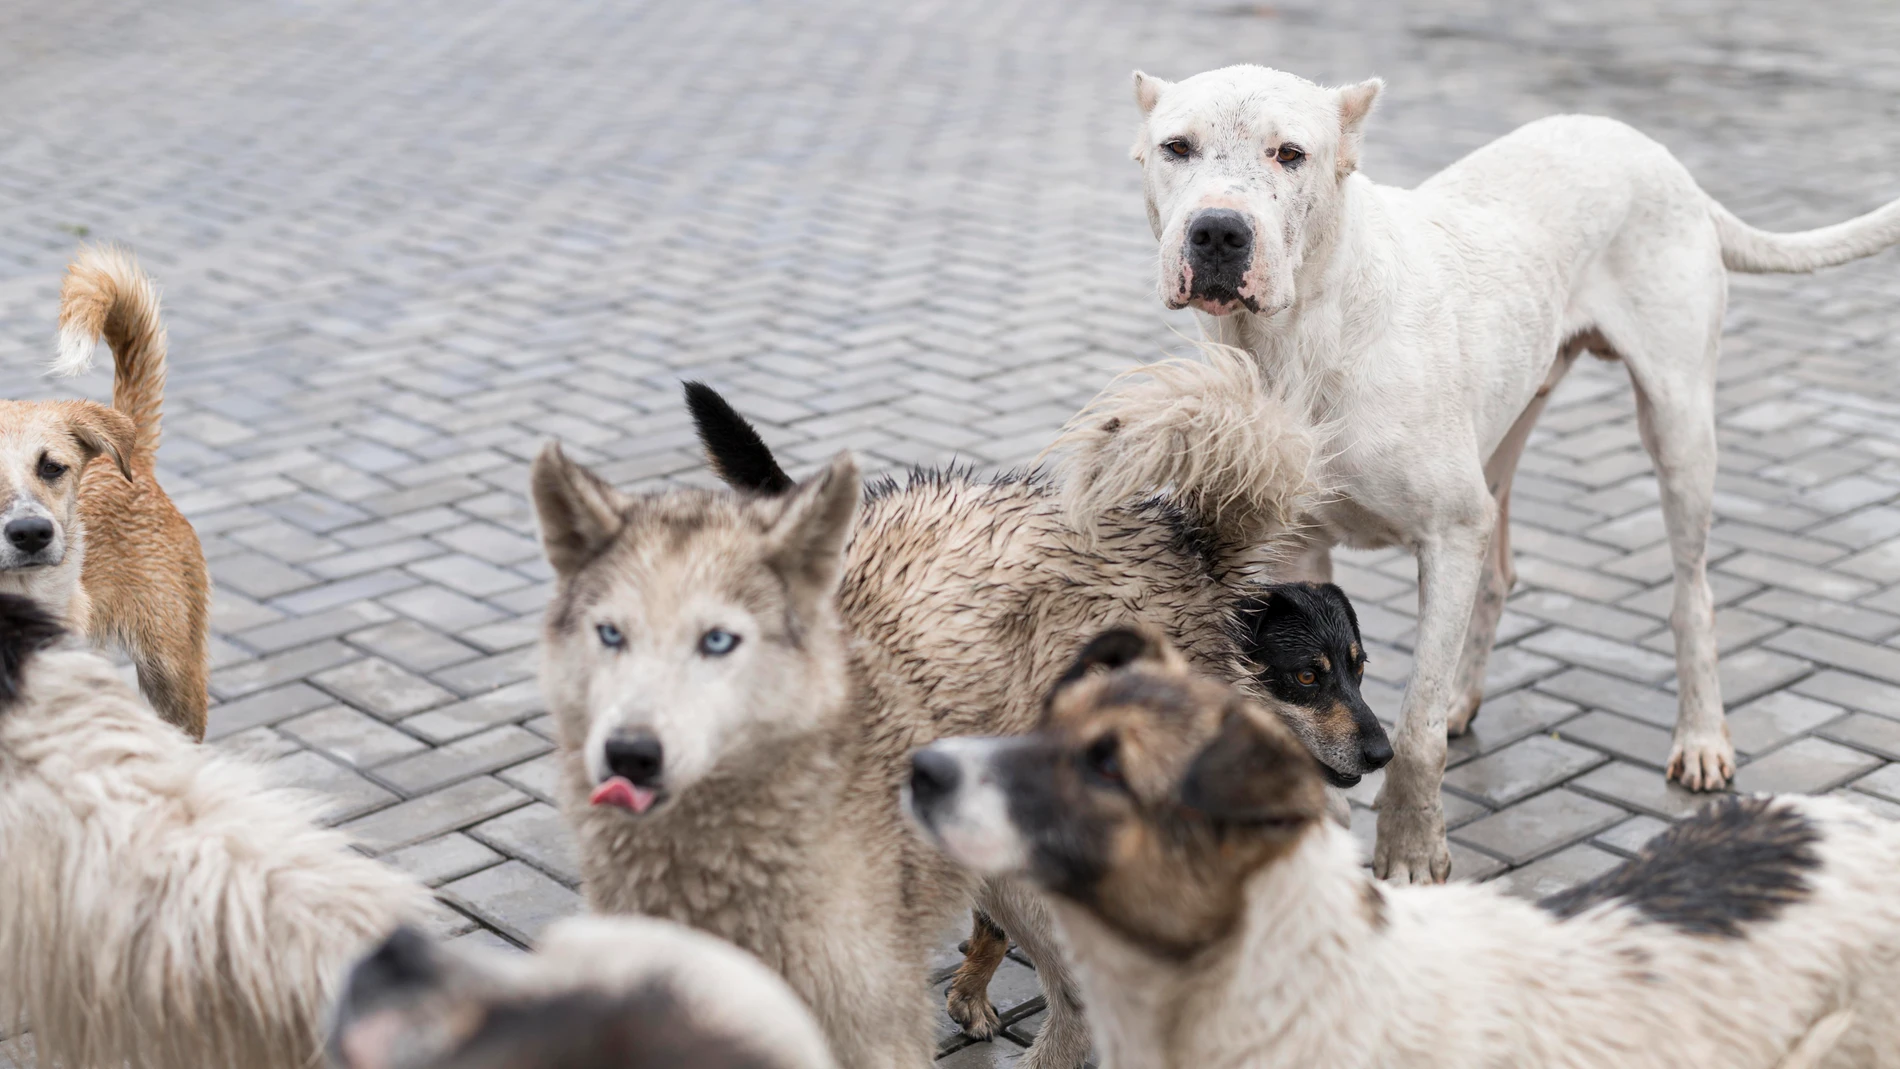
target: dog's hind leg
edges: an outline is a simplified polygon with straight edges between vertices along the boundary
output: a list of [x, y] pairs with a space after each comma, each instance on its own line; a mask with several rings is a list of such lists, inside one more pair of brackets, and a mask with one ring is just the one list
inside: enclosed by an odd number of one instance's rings
[[988, 881], [979, 897], [983, 909], [1006, 931], [1011, 934], [1035, 967], [1048, 1009], [1045, 1021], [1020, 1065], [1025, 1069], [1079, 1069], [1090, 1054], [1092, 1042], [1077, 983], [1058, 944], [1052, 917], [1033, 891], [1013, 880]]
[[992, 1039], [1000, 1026], [1000, 1019], [988, 996], [989, 984], [1006, 956], [1010, 937], [989, 915], [979, 908], [973, 911], [973, 930], [964, 950], [965, 960], [958, 966], [947, 991], [946, 1012], [966, 1035], [978, 1040]]

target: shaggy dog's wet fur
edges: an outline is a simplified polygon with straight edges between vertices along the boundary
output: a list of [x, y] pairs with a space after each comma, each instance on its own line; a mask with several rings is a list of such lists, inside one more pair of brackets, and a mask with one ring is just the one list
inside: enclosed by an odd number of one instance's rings
[[834, 1065], [821, 1033], [809, 1012], [782, 980], [750, 955], [699, 931], [649, 918], [574, 917], [558, 922], [544, 933], [532, 957], [438, 946], [412, 928], [400, 929], [353, 969], [335, 1015], [329, 1050], [336, 1069], [830, 1069]]
[[[856, 466], [846, 457], [788, 492], [621, 494], [551, 447], [535, 463], [534, 488], [544, 541], [559, 581], [546, 626], [542, 683], [562, 736], [564, 807], [578, 833], [589, 900], [599, 910], [659, 914], [707, 929], [757, 953], [811, 1003], [844, 1066], [924, 1065], [933, 1046], [924, 977], [926, 957], [946, 922], [969, 903], [976, 883], [915, 838], [896, 799], [912, 749], [947, 734], [1022, 731], [1033, 722], [1036, 694], [1059, 674], [1073, 645], [1108, 621], [1150, 619], [1171, 630], [1198, 665], [1254, 688], [1343, 776], [1363, 773], [1385, 745], [1377, 721], [1273, 699], [1249, 650], [1248, 599], [1265, 592], [1245, 577], [1255, 547], [1271, 539], [1308, 489], [1304, 430], [1289, 421], [1254, 423], [1259, 464], [1181, 481], [1173, 496], [1113, 507], [1078, 529], [1043, 482], [928, 473], [860, 495]], [[1051, 1017], [1030, 1057], [1032, 1065], [1074, 1066], [1087, 1054], [1087, 1035], [1044, 921], [1020, 915], [1030, 896], [989, 889], [984, 902], [1033, 957], [1051, 991]]]
[[1486, 884], [1419, 888], [1378, 884], [1363, 868], [1351, 834], [1323, 817], [1318, 769], [1281, 722], [1236, 690], [1197, 674], [1155, 634], [1117, 630], [1094, 641], [1049, 696], [1039, 729], [1024, 737], [941, 741], [915, 755], [911, 795], [919, 821], [948, 854], [993, 876], [1026, 876], [1045, 891], [1074, 960], [1106, 1068], [1218, 1066], [1465, 1069], [1558, 1065], [1573, 1069], [1677, 1069], [1684, 1066], [1892, 1069], [1900, 1064], [1900, 827], [1838, 798], [1727, 798], [1680, 822], [1624, 868], [1536, 905]]
[[41, 1065], [80, 1069], [306, 1069], [321, 1056], [321, 1021], [346, 966], [399, 923], [423, 914], [429, 894], [411, 879], [351, 851], [343, 836], [316, 825], [308, 799], [266, 786], [258, 767], [199, 747], [157, 717], [98, 655], [63, 642], [60, 622], [26, 598], [0, 594], [0, 1028], [30, 1024]]

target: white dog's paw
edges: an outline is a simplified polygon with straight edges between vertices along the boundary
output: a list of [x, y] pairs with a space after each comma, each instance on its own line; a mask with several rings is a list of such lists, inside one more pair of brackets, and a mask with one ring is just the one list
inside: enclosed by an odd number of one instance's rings
[[1725, 723], [1720, 732], [1678, 732], [1667, 765], [1667, 777], [1694, 791], [1719, 791], [1727, 786], [1735, 773], [1735, 753]]
[[1441, 807], [1391, 807], [1381, 804], [1378, 812], [1374, 867], [1375, 875], [1396, 883], [1424, 884], [1445, 882], [1450, 876], [1451, 862]]

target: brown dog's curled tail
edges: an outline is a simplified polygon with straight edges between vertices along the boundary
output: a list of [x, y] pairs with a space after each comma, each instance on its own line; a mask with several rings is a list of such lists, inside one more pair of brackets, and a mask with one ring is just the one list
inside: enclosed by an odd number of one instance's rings
[[1250, 354], [1231, 347], [1203, 344], [1205, 360], [1177, 359], [1134, 369], [1119, 378], [1069, 422], [1050, 450], [1064, 453], [1058, 468], [1070, 521], [1081, 531], [1095, 531], [1109, 510], [1148, 495], [1163, 494], [1204, 522], [1228, 553], [1246, 552], [1294, 530], [1322, 496], [1318, 480], [1325, 434], [1305, 416], [1305, 406], [1268, 383]]
[[76, 375], [90, 368], [95, 344], [103, 336], [113, 354], [115, 362], [113, 407], [131, 419], [135, 427], [134, 454], [150, 458], [158, 447], [166, 367], [167, 337], [161, 321], [158, 291], [130, 253], [115, 246], [84, 248], [70, 266], [62, 287], [59, 323], [59, 354], [51, 370], [60, 375]]

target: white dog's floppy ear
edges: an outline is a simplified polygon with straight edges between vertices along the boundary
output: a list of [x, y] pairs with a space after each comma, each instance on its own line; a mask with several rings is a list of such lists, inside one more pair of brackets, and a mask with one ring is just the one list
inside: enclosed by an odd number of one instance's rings
[[847, 451], [837, 454], [825, 471], [798, 486], [768, 533], [768, 563], [782, 576], [800, 604], [809, 604], [830, 595], [842, 570], [843, 551], [852, 529], [861, 496], [861, 482], [857, 463]]
[[1133, 74], [1133, 83], [1135, 99], [1144, 117], [1152, 112], [1163, 92], [1172, 87], [1173, 83], [1147, 75], [1138, 69]]
[[1336, 159], [1338, 176], [1343, 179], [1358, 168], [1363, 127], [1384, 85], [1383, 80], [1376, 77], [1339, 90], [1341, 133]]
[[566, 457], [557, 441], [549, 440], [536, 457], [531, 468], [531, 486], [545, 554], [557, 574], [565, 577], [580, 569], [606, 546], [623, 526], [622, 512], [628, 499], [595, 474]]

